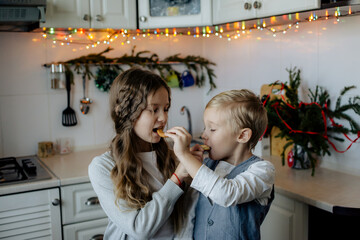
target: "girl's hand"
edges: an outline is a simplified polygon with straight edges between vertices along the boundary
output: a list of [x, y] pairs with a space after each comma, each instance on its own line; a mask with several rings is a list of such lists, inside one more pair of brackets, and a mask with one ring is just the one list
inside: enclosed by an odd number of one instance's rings
[[203, 162], [203, 158], [204, 150], [199, 144], [197, 144], [190, 148], [190, 150], [191, 154], [200, 162], [202, 163]]
[[191, 136], [186, 130], [185, 128], [181, 127], [174, 127], [166, 131], [165, 135], [171, 138], [174, 142], [173, 150], [177, 157], [179, 158], [187, 153], [190, 153], [189, 147], [191, 142], [192, 137]]

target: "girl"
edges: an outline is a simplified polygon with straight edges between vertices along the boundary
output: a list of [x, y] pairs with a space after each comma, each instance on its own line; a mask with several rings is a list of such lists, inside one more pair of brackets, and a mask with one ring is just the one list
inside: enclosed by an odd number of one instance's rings
[[111, 143], [110, 151], [94, 158], [89, 166], [89, 178], [103, 208], [109, 219], [108, 225], [104, 235], [104, 239], [174, 239], [184, 220], [180, 210], [182, 200], [177, 201], [184, 192], [180, 187], [182, 179], [188, 175], [184, 167], [180, 164], [176, 169], [175, 156], [169, 149], [167, 144], [157, 133], [157, 129], [163, 129], [167, 122], [169, 109], [171, 100], [169, 87], [159, 76], [149, 71], [142, 70], [138, 68], [132, 68], [120, 74], [114, 81], [110, 91], [110, 110], [116, 134]]

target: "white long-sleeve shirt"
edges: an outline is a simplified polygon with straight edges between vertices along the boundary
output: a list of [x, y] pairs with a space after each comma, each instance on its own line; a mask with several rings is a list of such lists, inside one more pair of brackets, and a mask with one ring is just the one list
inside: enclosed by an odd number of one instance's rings
[[107, 152], [102, 155], [94, 158], [89, 167], [89, 177], [92, 185], [98, 197], [102, 207], [109, 219], [109, 223], [105, 233], [105, 239], [112, 239], [170, 239], [174, 238], [173, 227], [169, 218], [173, 210], [174, 205], [178, 199], [183, 193], [182, 189], [176, 185], [173, 181], [169, 180], [165, 181], [157, 168], [155, 152], [140, 153], [140, 157], [143, 161], [144, 168], [150, 175], [148, 179], [150, 186], [153, 190], [152, 200], [147, 203], [142, 209], [134, 209], [127, 207], [125, 200], [120, 199], [116, 207], [115, 202], [116, 198], [114, 192], [114, 185], [110, 177], [111, 171], [114, 167], [115, 163], [111, 156], [110, 152]]
[[217, 204], [224, 207], [232, 206], [234, 205], [251, 201], [255, 199], [262, 205], [266, 205], [270, 196], [275, 178], [275, 169], [272, 163], [265, 161], [259, 161], [249, 166], [247, 170], [238, 175], [232, 179], [223, 178], [230, 173], [235, 166], [224, 161], [220, 161], [214, 171], [213, 171], [203, 164], [196, 174], [190, 186], [200, 192]]

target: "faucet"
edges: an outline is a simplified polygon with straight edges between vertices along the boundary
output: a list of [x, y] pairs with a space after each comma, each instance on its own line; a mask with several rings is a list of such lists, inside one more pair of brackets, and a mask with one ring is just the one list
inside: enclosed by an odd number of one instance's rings
[[188, 129], [187, 129], [190, 134], [192, 135], [192, 128], [191, 117], [189, 109], [185, 106], [182, 106], [180, 112], [181, 115], [184, 115], [185, 111], [186, 111], [188, 123]]

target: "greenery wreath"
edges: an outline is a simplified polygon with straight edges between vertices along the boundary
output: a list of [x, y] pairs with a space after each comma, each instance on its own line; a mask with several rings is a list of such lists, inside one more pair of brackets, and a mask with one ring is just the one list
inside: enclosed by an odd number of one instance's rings
[[[159, 59], [158, 55], [149, 51], [142, 51], [135, 53], [135, 45], [131, 51], [131, 55], [125, 54], [123, 56], [112, 58], [105, 57], [104, 54], [114, 49], [108, 48], [97, 54], [91, 54], [73, 59], [63, 62], [58, 62], [65, 65], [66, 70], [70, 73], [72, 84], [73, 82], [73, 73], [71, 67], [74, 66], [74, 70], [78, 74], [82, 74], [87, 76], [90, 81], [94, 77], [96, 87], [103, 91], [108, 91], [115, 77], [124, 70], [123, 65], [130, 67], [135, 65], [139, 65], [152, 71], [157, 71], [163, 79], [167, 79], [167, 76], [175, 73], [178, 77], [182, 74], [173, 67], [176, 65], [182, 64], [186, 67], [188, 71], [192, 73], [195, 79], [195, 84], [199, 87], [204, 86], [206, 74], [209, 81], [210, 91], [217, 87], [213, 80], [216, 76], [211, 66], [215, 66], [216, 64], [200, 56], [189, 56], [181, 57], [179, 53], [168, 57], [162, 60]], [[99, 66], [95, 77], [91, 71], [90, 66]], [[44, 64], [44, 66], [48, 67], [52, 64]], [[178, 87], [182, 88], [181, 82]]]

